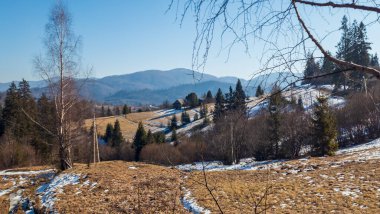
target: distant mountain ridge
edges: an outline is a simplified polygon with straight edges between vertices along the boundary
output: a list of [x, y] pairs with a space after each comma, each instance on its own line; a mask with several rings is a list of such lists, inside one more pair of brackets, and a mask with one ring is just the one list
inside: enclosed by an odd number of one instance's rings
[[[166, 71], [158, 70], [147, 70], [128, 74], [107, 76], [102, 78], [95, 78], [86, 80], [86, 84], [81, 89], [81, 95], [86, 98], [98, 102], [105, 102], [115, 104], [122, 104], [124, 103], [136, 105], [141, 104], [159, 104], [166, 100], [172, 101], [178, 98], [182, 98], [191, 92], [195, 92], [200, 96], [210, 90], [215, 94], [219, 87], [226, 93], [230, 86], [234, 87], [239, 78], [231, 76], [225, 77], [218, 77], [204, 73], [197, 72], [183, 68], [178, 68]], [[280, 76], [285, 73], [278, 74], [274, 73], [267, 76], [262, 75], [253, 79], [249, 83], [247, 80], [241, 79], [243, 86], [250, 85], [245, 89], [249, 95], [253, 95], [256, 87], [261, 82], [265, 89], [266, 82], [269, 86]], [[29, 81], [30, 85], [37, 96], [42, 93], [43, 89], [47, 84], [43, 81]], [[10, 83], [0, 83], [0, 92], [4, 91], [8, 88]], [[81, 79], [77, 82], [85, 81]]]

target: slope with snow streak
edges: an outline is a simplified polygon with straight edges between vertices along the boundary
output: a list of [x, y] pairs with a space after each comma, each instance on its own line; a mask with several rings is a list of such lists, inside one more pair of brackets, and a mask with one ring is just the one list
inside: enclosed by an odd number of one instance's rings
[[[220, 161], [202, 162], [198, 162], [191, 164], [185, 164], [176, 166], [177, 169], [185, 171], [214, 171], [237, 170], [251, 170], [272, 169], [276, 169], [286, 167], [296, 161], [305, 162], [309, 159], [288, 160], [290, 161], [282, 160], [254, 161], [254, 158], [248, 158], [246, 159], [242, 159], [239, 164], [229, 165], [223, 165]], [[323, 165], [324, 164], [330, 166], [336, 166], [350, 162], [355, 161], [364, 161], [374, 159], [380, 159], [380, 137], [379, 139], [366, 143], [348, 148], [341, 149], [336, 152], [336, 158], [342, 159], [338, 161], [330, 161], [332, 162], [324, 161]], [[292, 173], [294, 172], [290, 167], [288, 172]], [[294, 164], [293, 169], [298, 167], [297, 164]], [[324, 157], [319, 158], [323, 159]]]

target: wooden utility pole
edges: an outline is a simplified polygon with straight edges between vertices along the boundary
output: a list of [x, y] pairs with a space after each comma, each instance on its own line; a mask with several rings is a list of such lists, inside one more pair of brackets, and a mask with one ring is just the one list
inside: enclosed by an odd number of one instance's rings
[[100, 162], [99, 152], [98, 139], [97, 133], [96, 120], [95, 114], [94, 112], [93, 125], [93, 161], [95, 165], [98, 162]]

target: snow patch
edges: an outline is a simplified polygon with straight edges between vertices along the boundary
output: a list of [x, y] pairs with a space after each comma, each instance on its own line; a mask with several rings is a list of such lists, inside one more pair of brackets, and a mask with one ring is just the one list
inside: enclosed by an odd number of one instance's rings
[[181, 199], [181, 201], [183, 205], [185, 208], [186, 209], [195, 214], [199, 214], [201, 213], [208, 214], [212, 213], [210, 211], [198, 205], [196, 201], [192, 196], [190, 191], [184, 187], [182, 187], [183, 192], [184, 190], [184, 195]]
[[41, 195], [40, 196], [41, 202], [43, 207], [44, 207], [49, 211], [53, 211], [54, 209], [53, 207], [56, 200], [56, 194], [59, 193], [63, 193], [63, 187], [69, 185], [74, 185], [79, 184], [80, 173], [79, 175], [75, 174], [62, 174], [57, 176], [49, 183], [45, 184], [41, 186], [37, 189], [37, 194]]
[[18, 171], [6, 170], [0, 171], [0, 176], [4, 176], [21, 175], [31, 175], [42, 174], [54, 172], [56, 171], [53, 169], [49, 169], [47, 170], [30, 171]]

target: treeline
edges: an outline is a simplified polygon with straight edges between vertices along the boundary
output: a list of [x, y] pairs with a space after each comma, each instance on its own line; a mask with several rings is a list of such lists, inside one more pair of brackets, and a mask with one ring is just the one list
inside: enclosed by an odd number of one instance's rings
[[345, 106], [338, 108], [333, 108], [328, 105], [327, 98], [319, 97], [313, 108], [307, 111], [303, 108], [302, 100], [295, 97], [287, 98], [283, 96], [279, 87], [273, 87], [267, 106], [252, 118], [248, 117], [243, 97], [239, 84], [225, 95], [220, 89], [215, 98], [214, 123], [211, 129], [193, 132], [191, 136], [178, 136], [180, 143], [174, 146], [164, 144], [147, 146], [142, 149], [141, 156], [143, 161], [170, 165], [182, 163], [189, 163], [197, 161], [208, 161], [215, 160], [222, 161], [227, 164], [238, 163], [241, 158], [253, 157], [257, 160], [280, 159], [289, 159], [307, 156], [316, 156], [333, 155], [338, 148], [365, 142], [380, 137], [380, 113], [378, 107], [380, 100], [380, 85], [378, 81], [369, 84], [367, 92], [352, 92], [346, 98]]
[[[4, 104], [0, 106], [0, 168], [7, 168], [17, 166], [24, 166], [40, 164], [54, 164], [57, 160], [57, 143], [55, 137], [57, 119], [55, 102], [43, 93], [37, 100], [33, 96], [29, 84], [26, 80], [22, 80], [18, 85], [11, 83], [5, 94]], [[69, 116], [73, 119], [73, 123], [82, 123], [84, 118], [90, 118], [91, 104], [84, 100], [80, 100], [73, 109]], [[75, 134], [77, 135], [75, 139], [79, 142], [83, 142], [83, 136], [86, 136], [85, 131], [79, 128]], [[82, 149], [74, 148], [77, 159], [84, 155], [77, 154], [84, 151], [80, 150]], [[77, 146], [83, 146], [78, 143]]]
[[[308, 54], [304, 74], [305, 79], [304, 79], [303, 84], [321, 85], [328, 84], [333, 84], [337, 90], [343, 87], [344, 90], [349, 89], [358, 91], [359, 90], [363, 90], [366, 85], [367, 78], [369, 80], [369, 75], [363, 72], [354, 70], [350, 70], [343, 72], [344, 71], [326, 58], [319, 61], [316, 60], [312, 53]], [[365, 66], [375, 67], [379, 67], [379, 63], [377, 54], [370, 54], [371, 44], [368, 40], [366, 28], [362, 22], [358, 23], [355, 19], [352, 23], [349, 23], [347, 17], [343, 16], [340, 29], [342, 33], [341, 38], [337, 46], [336, 58], [346, 61]], [[322, 76], [318, 78], [310, 78], [316, 76]]]

